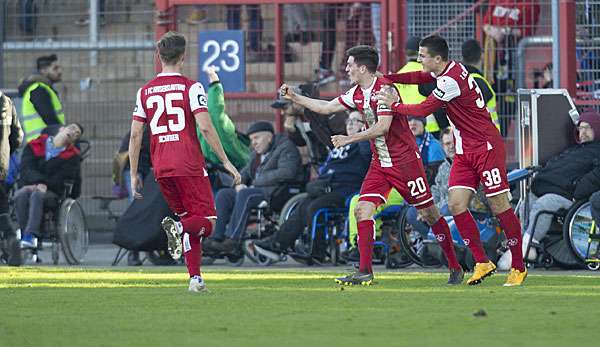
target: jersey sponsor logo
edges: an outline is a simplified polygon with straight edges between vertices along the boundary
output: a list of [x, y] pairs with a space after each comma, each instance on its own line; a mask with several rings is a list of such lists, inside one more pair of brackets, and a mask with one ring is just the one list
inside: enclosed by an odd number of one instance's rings
[[439, 99], [443, 99], [444, 98], [445, 92], [439, 89], [440, 88], [435, 88], [433, 92]]
[[362, 99], [361, 99], [354, 100], [354, 103], [357, 104], [362, 104], [363, 102], [363, 100]]
[[159, 138], [159, 143], [174, 142], [179, 141], [179, 134], [169, 134], [167, 135], [160, 135]]

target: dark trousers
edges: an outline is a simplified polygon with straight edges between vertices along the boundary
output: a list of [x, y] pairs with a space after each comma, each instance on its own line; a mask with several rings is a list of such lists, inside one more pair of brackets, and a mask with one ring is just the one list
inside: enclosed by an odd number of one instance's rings
[[[318, 210], [324, 208], [330, 208], [343, 207], [346, 199], [336, 192], [332, 192], [315, 197], [309, 197], [303, 200], [296, 209], [293, 210], [289, 217], [280, 227], [275, 240], [279, 245], [280, 249], [284, 250], [292, 246], [295, 240], [302, 234], [303, 230], [308, 227], [309, 232], [312, 228], [313, 217]], [[324, 252], [324, 236], [322, 231], [318, 231], [316, 237], [314, 251], [318, 253]]]
[[222, 240], [226, 238], [237, 240], [241, 239], [245, 231], [250, 210], [257, 207], [260, 202], [266, 199], [266, 197], [262, 190], [258, 188], [245, 188], [237, 192], [232, 188], [225, 188], [218, 191], [215, 200], [216, 209], [218, 217], [216, 223], [215, 228], [211, 237], [217, 240]]

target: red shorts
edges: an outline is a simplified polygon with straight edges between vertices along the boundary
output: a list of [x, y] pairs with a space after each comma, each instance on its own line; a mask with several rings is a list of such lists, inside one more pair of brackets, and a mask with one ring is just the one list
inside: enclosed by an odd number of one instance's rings
[[391, 188], [395, 188], [406, 201], [418, 209], [422, 209], [433, 205], [433, 198], [426, 177], [422, 162], [418, 159], [401, 165], [387, 168], [383, 168], [378, 165], [372, 163], [362, 184], [359, 201], [368, 201], [378, 205], [385, 203]]
[[499, 144], [484, 152], [460, 154], [456, 154], [453, 161], [449, 177], [449, 189], [461, 188], [465, 188], [476, 192], [480, 182], [483, 184], [486, 196], [494, 196], [510, 190], [506, 173], [505, 154], [505, 149], [503, 144]]
[[157, 180], [161, 191], [170, 209], [180, 217], [189, 216], [196, 216], [208, 218], [216, 218], [216, 213], [214, 199], [210, 183], [208, 176], [180, 176], [176, 177], [164, 177]]

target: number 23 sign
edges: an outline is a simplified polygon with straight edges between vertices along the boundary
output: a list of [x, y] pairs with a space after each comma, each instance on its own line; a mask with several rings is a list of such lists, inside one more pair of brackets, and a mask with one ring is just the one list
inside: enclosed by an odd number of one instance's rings
[[199, 32], [198, 40], [199, 46], [199, 77], [198, 79], [208, 90], [209, 82], [206, 72], [207, 67], [214, 65], [225, 92], [245, 92], [245, 50], [244, 35], [243, 31], [238, 30], [208, 31]]

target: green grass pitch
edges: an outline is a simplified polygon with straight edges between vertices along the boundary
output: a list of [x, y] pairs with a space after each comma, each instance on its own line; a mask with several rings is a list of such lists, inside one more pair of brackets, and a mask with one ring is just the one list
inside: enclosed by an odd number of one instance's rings
[[503, 288], [506, 274], [498, 274], [476, 287], [448, 287], [446, 273], [388, 272], [376, 274], [376, 284], [370, 287], [339, 287], [332, 280], [343, 268], [314, 271], [271, 269], [232, 270], [228, 268], [206, 268], [204, 276], [210, 291], [202, 294], [187, 293], [187, 277], [182, 268], [130, 270], [61, 268], [4, 268], [0, 269], [0, 346], [321, 346], [579, 346], [596, 345], [600, 339], [600, 277], [580, 275], [559, 276], [543, 273], [529, 276], [523, 288]]

